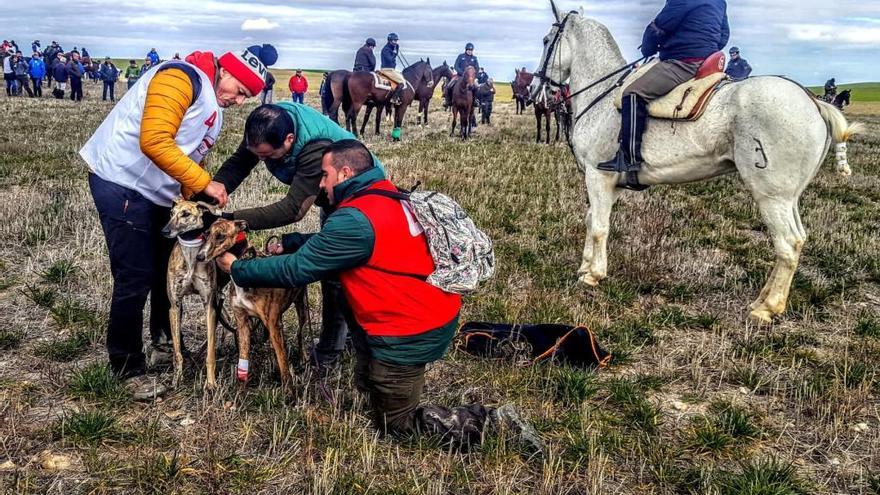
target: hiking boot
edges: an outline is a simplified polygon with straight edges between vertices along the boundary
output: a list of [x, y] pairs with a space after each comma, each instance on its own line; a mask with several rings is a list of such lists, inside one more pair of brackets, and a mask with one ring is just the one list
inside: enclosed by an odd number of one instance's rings
[[511, 404], [506, 404], [490, 412], [490, 424], [495, 427], [497, 431], [507, 431], [513, 433], [522, 445], [529, 448], [536, 453], [543, 453], [546, 448], [535, 429], [523, 418], [517, 407]]
[[[173, 348], [173, 344], [163, 338], [157, 343], [153, 343], [147, 347], [147, 366], [153, 370], [161, 370], [173, 368], [173, 361], [174, 355]], [[181, 353], [186, 360], [189, 356], [189, 351], [181, 344]]]
[[153, 400], [165, 394], [167, 390], [166, 386], [159, 382], [156, 376], [151, 376], [146, 374], [142, 374], [127, 379], [123, 382], [125, 387], [131, 394], [135, 401], [146, 401]]

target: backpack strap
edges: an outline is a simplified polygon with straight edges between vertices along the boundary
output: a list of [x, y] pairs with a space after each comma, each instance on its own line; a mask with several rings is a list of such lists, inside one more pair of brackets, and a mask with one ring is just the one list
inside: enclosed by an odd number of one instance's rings
[[200, 95], [202, 88], [201, 78], [193, 67], [187, 64], [178, 62], [168, 62], [159, 69], [160, 72], [170, 69], [178, 69], [184, 72], [189, 77], [192, 87], [193, 95], [191, 105], [197, 101]]
[[411, 200], [409, 194], [406, 194], [399, 191], [392, 191], [377, 189], [363, 189], [352, 194], [347, 200], [351, 200], [368, 195], [376, 195], [398, 200], [405, 201]]

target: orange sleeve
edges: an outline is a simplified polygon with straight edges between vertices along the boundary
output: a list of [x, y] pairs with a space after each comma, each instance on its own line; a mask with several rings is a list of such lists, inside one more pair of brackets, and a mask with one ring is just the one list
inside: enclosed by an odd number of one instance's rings
[[157, 166], [180, 183], [185, 191], [200, 192], [207, 187], [211, 179], [210, 174], [186, 155], [176, 144], [175, 138], [187, 110], [191, 106], [193, 92], [192, 84], [188, 76], [181, 69], [167, 69], [157, 74], [150, 82], [148, 89], [141, 123], [140, 144], [141, 151]]

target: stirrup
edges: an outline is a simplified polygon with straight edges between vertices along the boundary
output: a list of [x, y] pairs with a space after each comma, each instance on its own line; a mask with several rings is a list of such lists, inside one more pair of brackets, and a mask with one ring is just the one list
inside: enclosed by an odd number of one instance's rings
[[640, 183], [638, 179], [638, 169], [635, 170], [629, 170], [625, 172], [625, 178], [626, 182], [618, 187], [634, 191], [643, 191], [651, 187]]
[[617, 172], [621, 173], [629, 170], [629, 165], [625, 162], [622, 151], [617, 150], [615, 157], [608, 161], [598, 163], [596, 167], [599, 171], [613, 172]]

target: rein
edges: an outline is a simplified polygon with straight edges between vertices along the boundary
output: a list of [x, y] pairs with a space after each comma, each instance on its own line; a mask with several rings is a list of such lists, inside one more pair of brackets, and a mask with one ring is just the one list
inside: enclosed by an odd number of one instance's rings
[[[572, 126], [586, 113], [602, 100], [623, 84], [623, 81], [632, 73], [636, 65], [649, 59], [649, 57], [645, 56], [631, 62], [627, 63], [584, 87], [576, 91], [571, 92], [568, 96], [565, 96], [561, 99], [566, 102], [610, 79], [618, 74], [623, 73], [618, 79], [613, 86], [604, 91], [592, 101], [574, 119]], [[554, 57], [556, 47], [572, 13], [568, 13], [562, 21], [553, 24], [557, 29], [553, 39], [548, 46], [547, 53], [541, 68], [534, 76], [541, 78], [542, 84], [542, 89], [547, 83], [557, 87], [563, 87], [562, 83], [558, 82], [547, 76], [547, 71], [550, 61]]]

